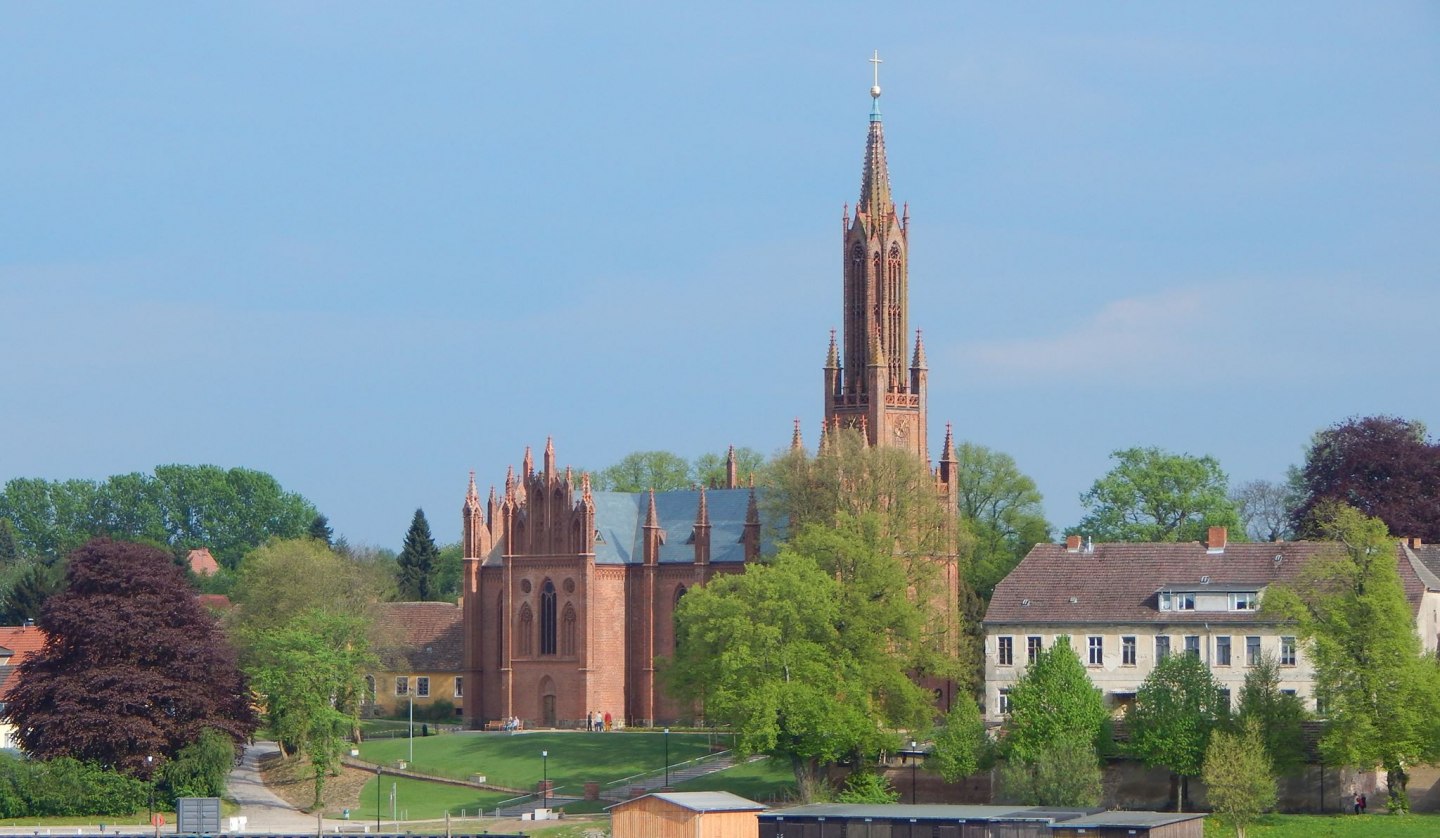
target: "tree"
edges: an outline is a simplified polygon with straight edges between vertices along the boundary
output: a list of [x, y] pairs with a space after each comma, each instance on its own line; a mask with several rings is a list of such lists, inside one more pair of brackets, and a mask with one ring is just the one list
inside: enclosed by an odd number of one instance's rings
[[47, 601], [64, 589], [65, 578], [63, 569], [41, 562], [30, 561], [14, 567], [14, 574], [0, 604], [0, 621], [7, 625], [20, 625], [39, 618]]
[[173, 801], [180, 797], [221, 797], [225, 794], [228, 778], [234, 766], [236, 743], [223, 732], [210, 729], [204, 732], [197, 741], [182, 748], [173, 760], [166, 765], [161, 773], [161, 788], [167, 800]]
[[1327, 763], [1367, 768], [1379, 765], [1387, 771], [1390, 811], [1408, 811], [1408, 766], [1440, 759], [1440, 672], [1434, 657], [1423, 653], [1398, 572], [1396, 548], [1383, 522], [1350, 507], [1333, 505], [1316, 509], [1317, 523], [1335, 546], [1308, 563], [1293, 591], [1278, 589], [1267, 594], [1265, 609], [1297, 619], [1315, 670], [1316, 694], [1325, 704], [1326, 728], [1319, 745]]
[[16, 725], [18, 741], [25, 752], [38, 760], [65, 756], [148, 777], [147, 755], [168, 759], [213, 727], [240, 741], [256, 729], [247, 688], [228, 643], [214, 621], [196, 599], [182, 572], [165, 552], [150, 547], [98, 539], [75, 551], [68, 564], [67, 591], [49, 600], [38, 623], [48, 636], [45, 646], [19, 666], [19, 682], [9, 694], [4, 716]]
[[1176, 812], [1182, 811], [1189, 778], [1201, 774], [1211, 733], [1224, 716], [1223, 701], [1212, 673], [1196, 654], [1171, 654], [1162, 659], [1137, 690], [1135, 706], [1129, 717], [1131, 730], [1131, 749], [1146, 765], [1167, 767], [1176, 777]]
[[0, 518], [0, 566], [8, 566], [20, 561], [22, 557], [13, 526], [8, 518]]
[[1237, 486], [1230, 497], [1241, 519], [1247, 537], [1254, 541], [1271, 542], [1290, 538], [1293, 532], [1291, 524], [1291, 510], [1296, 506], [1297, 500], [1293, 487], [1286, 483], [1278, 483], [1265, 480], [1253, 480]]
[[1222, 730], [1215, 731], [1207, 748], [1202, 772], [1214, 816], [1223, 823], [1233, 827], [1237, 838], [1245, 838], [1245, 829], [1260, 814], [1274, 807], [1277, 797], [1275, 778], [1267, 755], [1259, 718], [1251, 718], [1244, 724], [1241, 732], [1233, 734]]
[[238, 629], [252, 632], [284, 624], [296, 614], [317, 609], [339, 614], [362, 615], [381, 598], [379, 574], [371, 571], [365, 562], [335, 553], [316, 540], [307, 537], [275, 542], [248, 553], [241, 567], [232, 596], [238, 606], [230, 619]]
[[52, 481], [19, 478], [8, 481], [0, 492], [0, 516], [13, 522], [21, 553], [53, 564], [95, 535], [167, 546], [177, 551], [208, 547], [223, 567], [234, 568], [244, 553], [274, 537], [291, 538], [302, 536], [317, 514], [314, 506], [300, 495], [285, 491], [271, 475], [244, 468], [223, 469], [216, 466], [158, 465], [152, 475], [137, 473], [112, 476], [102, 483], [82, 480]]
[[844, 787], [836, 797], [839, 803], [882, 805], [896, 803], [899, 799], [899, 794], [884, 775], [869, 769], [856, 769], [847, 776]]
[[399, 596], [405, 601], [424, 601], [433, 599], [436, 592], [435, 573], [439, 558], [439, 550], [434, 541], [427, 521], [422, 509], [416, 509], [397, 560], [397, 577]]
[[1429, 441], [1423, 423], [1386, 416], [1352, 418], [1315, 434], [1298, 477], [1300, 497], [1290, 520], [1301, 537], [1316, 537], [1324, 534], [1326, 502], [1343, 503], [1381, 520], [1397, 536], [1418, 536], [1430, 541], [1440, 541], [1440, 443]]
[[328, 547], [333, 547], [333, 530], [330, 526], [327, 517], [322, 514], [317, 514], [309, 526], [308, 535], [313, 538], [324, 543]]
[[1007, 756], [1027, 760], [1032, 759], [1043, 747], [1066, 738], [1073, 738], [1097, 748], [1108, 715], [1100, 692], [1089, 678], [1084, 665], [1070, 644], [1070, 637], [1061, 635], [1049, 648], [1040, 651], [1010, 691], [1010, 711], [1003, 743]]
[[1009, 455], [967, 442], [962, 444], [956, 452], [958, 462], [957, 499], [959, 514], [974, 536], [974, 551], [967, 575], [972, 586], [981, 597], [988, 600], [996, 584], [1018, 564], [1035, 544], [1049, 539], [1050, 526], [1043, 516], [1041, 495], [1032, 479], [1020, 472], [1013, 458]]
[[988, 765], [991, 760], [992, 747], [978, 706], [973, 697], [968, 691], [963, 691], [946, 717], [945, 726], [935, 735], [933, 750], [927, 761], [948, 782], [956, 782], [975, 773]]
[[1240, 520], [1234, 504], [1227, 495], [1228, 481], [1217, 460], [1210, 456], [1196, 457], [1186, 454], [1173, 454], [1154, 447], [1137, 448], [1114, 451], [1111, 457], [1117, 464], [1080, 497], [1089, 513], [1069, 532], [1090, 536], [1101, 541], [1171, 542], [1204, 540], [1209, 526], [1225, 526], [1238, 535], [1240, 531]]
[[1102, 775], [1095, 746], [1079, 737], [1068, 737], [1041, 745], [1025, 757], [1009, 757], [1000, 764], [998, 797], [1004, 802], [1042, 806], [1055, 806], [1088, 808], [1098, 804], [1102, 796]]
[[[921, 653], [917, 607], [904, 589], [881, 592], [872, 583], [881, 578], [903, 582], [904, 575], [883, 567], [884, 560], [897, 561], [887, 546], [870, 540], [875, 530], [853, 527], [833, 533], [815, 529], [816, 541], [800, 538], [767, 563], [749, 565], [743, 574], [723, 575], [686, 594], [677, 607], [677, 654], [661, 664], [664, 681], [680, 703], [702, 707], [706, 718], [734, 727], [741, 752], [766, 753], [791, 762], [802, 798], [814, 796], [824, 766], [844, 758], [877, 754], [900, 743], [895, 730], [926, 727], [931, 711], [931, 696], [908, 677]], [[826, 567], [810, 552], [817, 543], [835, 547], [842, 538], [847, 558]], [[861, 596], [879, 596], [872, 607], [858, 608]]]
[[1266, 655], [1247, 673], [1240, 694], [1236, 718], [1238, 730], [1253, 722], [1258, 726], [1266, 754], [1275, 772], [1281, 775], [1293, 774], [1304, 766], [1306, 758], [1302, 724], [1308, 716], [1300, 699], [1295, 695], [1282, 692], [1279, 685], [1279, 668], [1273, 656]]
[[[706, 453], [697, 457], [691, 466], [691, 481], [696, 485], [711, 487], [725, 487], [727, 478], [727, 460], [729, 451], [725, 453]], [[732, 448], [736, 461], [737, 478], [743, 485], [752, 477], [760, 474], [765, 464], [765, 456], [753, 448], [743, 447]]]
[[668, 451], [638, 451], [628, 454], [615, 464], [599, 471], [592, 480], [592, 486], [597, 490], [624, 492], [665, 491], [689, 488], [692, 482], [690, 464], [683, 458]]
[[463, 561], [463, 546], [457, 542], [439, 548], [433, 575], [436, 599], [443, 600], [453, 600], [461, 595], [461, 581]]
[[285, 623], [253, 632], [246, 637], [250, 652], [247, 665], [256, 688], [263, 697], [267, 726], [291, 753], [303, 753], [311, 763], [314, 782], [314, 806], [321, 806], [325, 777], [338, 769], [340, 755], [348, 736], [358, 727], [358, 711], [364, 692], [363, 669], [374, 662], [365, 638], [370, 626], [360, 617], [315, 609], [298, 614]]

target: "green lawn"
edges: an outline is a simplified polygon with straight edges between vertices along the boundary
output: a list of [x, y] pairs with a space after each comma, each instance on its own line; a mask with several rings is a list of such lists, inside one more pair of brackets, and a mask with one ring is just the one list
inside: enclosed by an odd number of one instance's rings
[[674, 786], [679, 791], [727, 791], [758, 802], [769, 802], [793, 799], [795, 794], [794, 772], [789, 766], [770, 760], [761, 760], [697, 778]]
[[[396, 797], [396, 808], [401, 819], [442, 819], [447, 811], [453, 816], [472, 815], [480, 808], [493, 810], [498, 803], [513, 796], [503, 793], [485, 791], [388, 775], [382, 777], [379, 792], [382, 820], [389, 821], [392, 813], [390, 798], [393, 787]], [[373, 823], [376, 816], [376, 780], [371, 778], [360, 795], [360, 808], [351, 810], [350, 820]], [[341, 817], [341, 811], [326, 811], [326, 817]]]
[[[1363, 816], [1345, 815], [1268, 815], [1246, 830], [1247, 838], [1371, 838], [1378, 835], [1387, 838], [1433, 838], [1440, 835], [1440, 815], [1433, 814], [1402, 816], [1368, 814]], [[1227, 830], [1211, 817], [1206, 822], [1205, 835], [1209, 838], [1227, 838], [1234, 835], [1233, 830]]]
[[[573, 790], [578, 794], [587, 780], [603, 783], [664, 767], [665, 735], [658, 732], [537, 732], [533, 733], [458, 733], [415, 738], [413, 770], [438, 776], [466, 779], [475, 774], [484, 774], [490, 783], [516, 789], [533, 789], [542, 777], [542, 767], [557, 789]], [[710, 735], [674, 733], [669, 735], [670, 764], [677, 764], [709, 753]], [[390, 765], [409, 756], [409, 739], [367, 741], [361, 745], [361, 759]], [[549, 751], [548, 759], [542, 760], [541, 751]]]

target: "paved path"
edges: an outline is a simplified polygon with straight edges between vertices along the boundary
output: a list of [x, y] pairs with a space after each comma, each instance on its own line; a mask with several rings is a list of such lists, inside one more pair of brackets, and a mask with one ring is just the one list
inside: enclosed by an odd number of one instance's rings
[[[278, 753], [278, 746], [272, 742], [257, 742], [246, 748], [242, 762], [232, 772], [229, 779], [228, 794], [240, 807], [239, 815], [246, 817], [246, 832], [313, 834], [317, 828], [316, 816], [303, 813], [269, 790], [261, 779], [258, 766], [261, 758]], [[331, 820], [324, 823], [325, 832], [331, 832], [350, 823], [343, 820]], [[229, 825], [222, 822], [222, 828]]]

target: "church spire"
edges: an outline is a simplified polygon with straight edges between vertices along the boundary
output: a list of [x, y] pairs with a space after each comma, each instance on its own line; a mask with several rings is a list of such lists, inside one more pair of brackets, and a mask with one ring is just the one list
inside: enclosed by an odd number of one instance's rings
[[922, 330], [917, 329], [916, 334], [915, 347], [911, 365], [912, 369], [917, 370], [928, 369], [927, 364], [923, 341]]
[[794, 419], [791, 446], [791, 450], [803, 450], [804, 446], [801, 429], [801, 421], [798, 417]]
[[856, 211], [868, 214], [872, 229], [883, 229], [884, 221], [893, 211], [879, 102], [881, 93], [878, 77], [880, 62], [877, 50], [870, 61], [874, 67], [874, 82], [871, 89], [872, 107], [860, 197]]

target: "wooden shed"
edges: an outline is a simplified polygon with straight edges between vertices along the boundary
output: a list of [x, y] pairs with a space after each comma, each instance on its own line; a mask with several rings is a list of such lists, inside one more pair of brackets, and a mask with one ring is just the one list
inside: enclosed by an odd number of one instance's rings
[[757, 816], [766, 806], [731, 793], [730, 792], [659, 792], [644, 795], [610, 807], [613, 838], [755, 838], [758, 830]]
[[1199, 813], [1191, 814], [1138, 811], [1108, 811], [1057, 823], [1052, 826], [1052, 835], [1056, 838], [1128, 838], [1135, 835], [1144, 838], [1203, 838], [1205, 814]]

